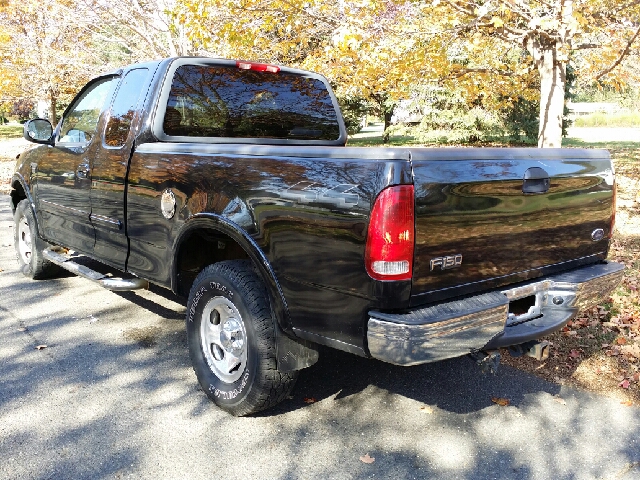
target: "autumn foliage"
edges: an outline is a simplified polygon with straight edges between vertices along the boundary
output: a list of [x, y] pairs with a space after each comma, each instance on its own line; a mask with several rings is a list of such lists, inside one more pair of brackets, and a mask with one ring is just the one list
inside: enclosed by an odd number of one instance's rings
[[332, 0], [212, 0], [208, 2], [152, 0], [148, 2], [121, 0], [106, 3], [95, 0], [57, 0], [45, 2], [7, 0], [0, 5], [0, 79], [3, 95], [48, 98], [53, 108], [65, 89], [75, 89], [88, 76], [134, 61], [177, 55], [205, 55], [258, 60], [315, 70], [328, 76], [340, 96], [380, 100], [408, 98], [414, 90], [430, 86], [459, 90], [468, 103], [496, 109], [521, 99], [540, 99], [539, 146], [560, 146], [567, 64], [572, 63], [580, 82], [606, 84], [619, 87], [638, 80], [636, 52], [640, 33], [640, 3], [621, 0], [556, 0], [552, 2], [524, 0], [368, 0], [336, 2]]

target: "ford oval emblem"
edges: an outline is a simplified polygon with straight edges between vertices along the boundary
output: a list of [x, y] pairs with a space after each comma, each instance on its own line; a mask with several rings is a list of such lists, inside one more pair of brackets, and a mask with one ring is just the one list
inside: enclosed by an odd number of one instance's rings
[[602, 240], [604, 237], [604, 230], [601, 228], [597, 228], [599, 229], [595, 229], [591, 234], [591, 239], [595, 242]]

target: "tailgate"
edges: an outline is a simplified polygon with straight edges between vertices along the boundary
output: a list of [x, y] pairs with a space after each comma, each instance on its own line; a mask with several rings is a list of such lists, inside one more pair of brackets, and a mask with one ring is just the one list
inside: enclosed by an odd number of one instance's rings
[[[603, 150], [563, 149], [531, 149], [411, 149], [416, 199], [416, 242], [412, 289], [412, 305], [470, 293], [565, 270], [580, 265], [596, 262], [606, 257], [613, 206], [613, 173], [608, 152]], [[523, 194], [523, 189], [535, 192]]]

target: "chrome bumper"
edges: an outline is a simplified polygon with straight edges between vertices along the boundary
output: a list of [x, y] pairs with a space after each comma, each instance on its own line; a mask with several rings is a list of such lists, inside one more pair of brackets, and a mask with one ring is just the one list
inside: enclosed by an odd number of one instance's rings
[[[488, 293], [413, 310], [405, 313], [393, 314], [374, 311], [369, 312], [367, 336], [369, 353], [375, 358], [386, 362], [405, 366], [431, 362], [464, 355], [473, 351], [499, 348], [522, 343], [539, 338], [561, 328], [582, 309], [595, 305], [608, 296], [622, 279], [624, 266], [614, 262], [585, 266], [569, 272], [547, 277], [541, 280], [520, 284], [505, 290]], [[524, 315], [509, 314], [509, 302], [527, 297], [535, 297], [535, 304]]]

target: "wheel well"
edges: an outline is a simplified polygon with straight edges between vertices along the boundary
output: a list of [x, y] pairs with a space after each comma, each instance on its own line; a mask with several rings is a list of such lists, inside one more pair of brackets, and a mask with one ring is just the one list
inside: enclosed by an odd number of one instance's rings
[[18, 181], [14, 181], [13, 186], [12, 184], [13, 189], [10, 193], [11, 201], [12, 213], [15, 213], [18, 203], [22, 200], [27, 198], [26, 194], [23, 188], [21, 183]]
[[248, 253], [237, 242], [227, 235], [213, 229], [199, 229], [188, 233], [186, 238], [181, 243], [177, 257], [176, 271], [177, 275], [176, 293], [187, 298], [191, 287], [196, 277], [202, 269], [211, 264], [226, 260], [249, 259]]

